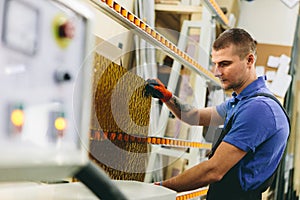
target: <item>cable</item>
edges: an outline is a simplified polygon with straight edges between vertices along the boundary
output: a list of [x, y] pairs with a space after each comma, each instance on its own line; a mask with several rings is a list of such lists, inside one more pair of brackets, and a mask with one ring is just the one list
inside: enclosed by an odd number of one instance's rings
[[95, 164], [91, 161], [88, 161], [90, 162], [77, 173], [76, 172], [75, 177], [78, 179], [90, 189], [99, 199], [104, 200], [127, 200], [128, 198], [124, 196], [124, 195], [104, 172]]

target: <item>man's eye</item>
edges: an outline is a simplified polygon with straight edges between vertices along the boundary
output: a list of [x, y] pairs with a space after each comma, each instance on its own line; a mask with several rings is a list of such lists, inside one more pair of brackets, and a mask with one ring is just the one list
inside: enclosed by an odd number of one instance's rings
[[220, 63], [219, 66], [221, 67], [225, 67], [231, 64], [229, 63], [225, 62], [227, 63], [223, 62], [225, 63]]

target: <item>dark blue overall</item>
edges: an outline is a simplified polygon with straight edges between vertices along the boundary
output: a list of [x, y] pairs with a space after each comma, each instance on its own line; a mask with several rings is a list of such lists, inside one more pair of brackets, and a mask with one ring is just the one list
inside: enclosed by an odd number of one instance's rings
[[[238, 164], [237, 164], [229, 170], [220, 181], [210, 184], [209, 189], [207, 195], [207, 200], [260, 200], [262, 194], [272, 183], [276, 174], [278, 167], [272, 175], [261, 184], [258, 188], [254, 190], [244, 191], [241, 186], [239, 181], [238, 172]], [[215, 151], [225, 136], [230, 130], [232, 125], [233, 115], [229, 120], [226, 126], [222, 131], [221, 134], [216, 143], [213, 147], [209, 157], [210, 158], [213, 156]], [[270, 98], [274, 100], [281, 106], [287, 117], [289, 119], [287, 114], [284, 109], [276, 98], [276, 97], [266, 93], [258, 93], [250, 97], [265, 96]]]

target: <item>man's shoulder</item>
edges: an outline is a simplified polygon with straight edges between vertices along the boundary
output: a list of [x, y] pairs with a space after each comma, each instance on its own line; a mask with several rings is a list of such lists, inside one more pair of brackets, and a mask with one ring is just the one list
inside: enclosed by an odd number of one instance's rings
[[274, 109], [275, 107], [277, 111], [279, 107], [275, 101], [270, 98], [263, 96], [253, 96], [255, 97], [248, 98], [242, 101], [237, 112], [237, 114], [241, 114], [243, 116], [247, 118], [254, 118], [258, 119], [268, 117], [266, 118], [270, 118], [274, 117]]

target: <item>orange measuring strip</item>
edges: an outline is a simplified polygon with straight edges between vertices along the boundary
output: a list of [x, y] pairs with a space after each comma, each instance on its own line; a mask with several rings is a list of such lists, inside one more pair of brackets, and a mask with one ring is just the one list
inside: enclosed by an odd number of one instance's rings
[[193, 198], [202, 196], [207, 194], [208, 188], [202, 189], [204, 188], [200, 188], [200, 189], [189, 191], [181, 193], [178, 194], [176, 198], [176, 200], [184, 200], [191, 199]]
[[[179, 56], [187, 62], [199, 70], [208, 77], [215, 82], [220, 85], [220, 82], [218, 78], [217, 78], [209, 71], [196, 62], [194, 59], [184, 52], [180, 51], [173, 43], [166, 38], [161, 35], [155, 30], [152, 28], [146, 23], [134, 14], [129, 11], [121, 5], [118, 3], [112, 0], [101, 0], [102, 3], [104, 3], [111, 9], [118, 14], [122, 16], [126, 19], [132, 24], [133, 24], [138, 28], [144, 32], [146, 34], [151, 36], [161, 43], [163, 45]], [[228, 23], [228, 19], [227, 18], [223, 13], [217, 4], [214, 0], [209, 0], [208, 2], [214, 9], [218, 15], [226, 22], [224, 23]]]
[[100, 141], [110, 139], [108, 140], [115, 141], [122, 141], [127, 142], [144, 143], [158, 145], [169, 146], [178, 147], [182, 147], [189, 148], [187, 147], [198, 148], [202, 148], [211, 149], [212, 146], [211, 143], [206, 143], [196, 142], [178, 139], [161, 137], [144, 137], [139, 135], [135, 135], [129, 134], [122, 132], [104, 132], [100, 130], [91, 130], [90, 137], [91, 140], [95, 140]]

